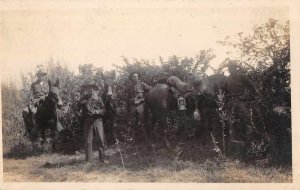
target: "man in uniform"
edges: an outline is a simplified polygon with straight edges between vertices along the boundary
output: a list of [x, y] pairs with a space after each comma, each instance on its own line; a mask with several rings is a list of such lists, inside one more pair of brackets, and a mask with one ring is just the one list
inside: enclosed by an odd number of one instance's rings
[[146, 92], [151, 89], [151, 86], [147, 85], [146, 83], [142, 82], [139, 79], [140, 75], [138, 72], [134, 72], [129, 75], [129, 78], [131, 82], [128, 88], [127, 108], [129, 115], [130, 122], [130, 126], [133, 131], [135, 140], [136, 140], [137, 136], [136, 132], [139, 125], [141, 126], [143, 131], [144, 123], [144, 97]]
[[103, 114], [104, 116], [105, 110], [104, 104], [99, 94], [99, 88], [94, 81], [86, 81], [82, 87], [84, 94], [80, 100], [75, 114], [83, 119], [85, 150], [86, 162], [92, 161], [92, 157], [93, 153], [92, 149], [93, 135], [93, 131], [97, 132], [96, 133], [97, 139], [97, 143], [99, 154], [99, 158], [101, 162], [106, 162], [105, 157], [106, 142], [103, 125], [102, 120]]
[[234, 142], [241, 143], [243, 147], [243, 151], [248, 148], [249, 138], [252, 132], [251, 122], [250, 117], [250, 113], [245, 103], [246, 99], [245, 95], [245, 91], [248, 90], [251, 94], [256, 95], [257, 91], [255, 87], [248, 77], [240, 71], [238, 66], [235, 62], [231, 61], [228, 65], [228, 70], [230, 74], [228, 78], [226, 79], [225, 84], [225, 90], [227, 102], [226, 103], [226, 108], [228, 112], [231, 119], [235, 116], [238, 118], [234, 118], [240, 121], [239, 125], [231, 128], [231, 141]]
[[33, 126], [32, 127], [31, 134], [34, 135], [37, 133], [36, 114], [38, 108], [42, 101], [44, 101], [49, 92], [49, 86], [47, 82], [45, 82], [45, 77], [47, 74], [47, 72], [41, 67], [40, 66], [36, 74], [37, 80], [31, 84], [31, 86], [29, 94], [29, 98], [28, 102], [29, 102], [28, 108], [25, 108], [23, 111], [23, 115], [24, 117], [24, 113], [28, 118], [29, 114], [30, 112], [31, 114], [31, 118]]

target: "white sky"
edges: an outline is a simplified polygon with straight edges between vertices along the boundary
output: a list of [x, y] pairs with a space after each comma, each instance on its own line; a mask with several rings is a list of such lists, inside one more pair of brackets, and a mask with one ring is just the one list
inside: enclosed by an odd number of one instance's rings
[[132, 1], [126, 3], [113, 3], [109, 3], [78, 3], [67, 8], [61, 8], [57, 4], [30, 4], [20, 3], [17, 8], [13, 6], [0, 9], [1, 33], [0, 41], [1, 55], [1, 72], [2, 80], [9, 80], [20, 81], [19, 75], [21, 71], [25, 72], [34, 71], [36, 65], [44, 63], [51, 57], [68, 65], [69, 70], [78, 72], [78, 64], [91, 63], [97, 66], [101, 66], [105, 69], [111, 69], [113, 64], [123, 64], [121, 56], [131, 58], [157, 59], [161, 56], [166, 59], [173, 55], [193, 57], [202, 49], [213, 48], [217, 58], [211, 63], [216, 68], [226, 56], [228, 49], [217, 44], [216, 40], [222, 40], [228, 35], [233, 35], [239, 32], [250, 32], [253, 26], [267, 22], [270, 17], [284, 22], [289, 19], [289, 7], [283, 6], [245, 6], [231, 4], [231, 7], [224, 7], [225, 4], [218, 6], [214, 4], [205, 5], [197, 3], [157, 3], [150, 1], [143, 3]]

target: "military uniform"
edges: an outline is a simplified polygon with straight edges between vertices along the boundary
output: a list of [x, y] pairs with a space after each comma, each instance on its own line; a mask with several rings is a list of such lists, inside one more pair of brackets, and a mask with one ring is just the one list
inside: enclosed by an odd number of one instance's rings
[[[29, 97], [29, 101], [28, 107], [24, 108], [23, 111], [23, 118], [26, 124], [27, 131], [28, 131], [33, 134], [31, 135], [36, 135], [37, 131], [36, 117], [36, 113], [41, 101], [45, 100], [45, 98], [48, 94], [50, 89], [48, 83], [42, 80], [38, 79], [38, 80], [32, 83], [30, 88]], [[45, 76], [47, 73], [42, 68], [37, 71], [36, 76], [39, 77]]]
[[132, 83], [129, 85], [128, 90], [128, 99], [127, 106], [129, 114], [130, 122], [132, 128], [134, 132], [138, 126], [139, 125], [143, 126], [144, 124], [144, 98], [145, 92], [147, 92], [152, 87], [141, 81], [137, 81], [137, 83], [136, 84]]
[[30, 110], [34, 113], [36, 113], [36, 111], [39, 105], [41, 100], [44, 100], [47, 95], [48, 95], [49, 91], [49, 87], [48, 83], [43, 81], [41, 82], [35, 81], [31, 86], [29, 96], [30, 102], [30, 106], [29, 104]]
[[101, 116], [102, 117], [103, 116], [105, 111], [104, 104], [102, 100], [98, 95], [92, 94], [93, 95], [89, 94], [83, 97], [79, 102], [77, 112], [76, 110], [76, 115], [81, 116], [83, 117], [84, 123], [84, 135], [85, 149], [86, 161], [91, 161], [93, 153], [92, 149], [93, 135], [93, 130], [95, 131], [97, 138], [97, 144], [99, 152], [99, 157], [100, 161], [104, 161], [105, 157], [106, 142], [105, 137], [103, 125]]

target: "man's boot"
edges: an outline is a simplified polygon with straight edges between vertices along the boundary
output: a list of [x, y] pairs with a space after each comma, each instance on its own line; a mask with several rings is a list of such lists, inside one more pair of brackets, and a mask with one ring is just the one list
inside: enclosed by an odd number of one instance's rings
[[99, 159], [101, 163], [108, 163], [107, 159], [106, 158], [105, 148], [103, 147], [99, 147]]

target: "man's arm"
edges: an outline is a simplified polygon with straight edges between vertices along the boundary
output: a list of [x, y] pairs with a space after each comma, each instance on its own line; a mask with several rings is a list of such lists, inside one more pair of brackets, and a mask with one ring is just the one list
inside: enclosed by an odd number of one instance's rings
[[94, 116], [103, 116], [105, 112], [104, 104], [102, 100], [103, 99], [97, 98], [99, 99], [90, 99], [86, 102], [85, 106], [87, 111], [89, 115]]
[[98, 108], [99, 109], [95, 110], [96, 115], [104, 116], [105, 112], [106, 111], [105, 106], [101, 98], [99, 97], [97, 104]]
[[141, 82], [142, 86], [143, 86], [143, 90], [146, 91], [150, 90], [152, 87], [147, 84], [143, 82]]

